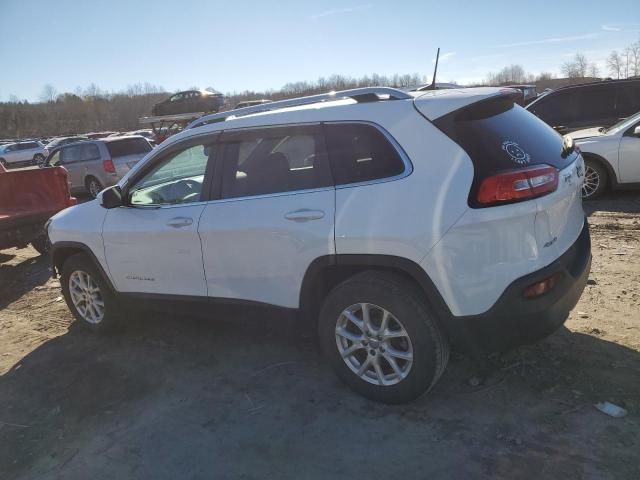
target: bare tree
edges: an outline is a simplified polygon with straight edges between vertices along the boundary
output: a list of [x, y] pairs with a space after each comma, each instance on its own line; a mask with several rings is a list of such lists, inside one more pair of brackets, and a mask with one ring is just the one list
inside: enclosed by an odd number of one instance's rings
[[554, 78], [554, 76], [552, 73], [548, 72], [541, 72], [541, 73], [537, 75], [534, 79], [534, 81], [538, 82], [539, 81], [543, 81], [550, 80]]
[[623, 70], [623, 59], [616, 50], [613, 50], [607, 60], [607, 66], [611, 74], [620, 80]]
[[568, 78], [572, 79], [579, 78], [583, 78], [587, 76], [588, 69], [589, 67], [589, 63], [585, 55], [581, 53], [576, 53], [572, 61], [568, 61], [562, 65], [561, 69], [564, 75]]
[[39, 98], [42, 103], [51, 103], [55, 102], [57, 95], [57, 91], [54, 86], [50, 84], [46, 84], [43, 88]]
[[588, 72], [588, 76], [594, 78], [599, 78], [600, 74], [599, 69], [596, 63], [591, 63], [589, 66]]
[[526, 82], [529, 78], [524, 69], [521, 65], [513, 64], [514, 65], [507, 66], [497, 73], [489, 73], [487, 77], [487, 83], [490, 85], [499, 85], [507, 83], [521, 83]]
[[630, 55], [629, 59], [630, 65], [630, 73], [634, 76], [640, 75], [640, 40], [630, 46], [628, 49]]

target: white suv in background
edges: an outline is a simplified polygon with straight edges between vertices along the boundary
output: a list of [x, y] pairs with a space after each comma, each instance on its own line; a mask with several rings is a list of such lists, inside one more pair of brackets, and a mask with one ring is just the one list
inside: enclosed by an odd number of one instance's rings
[[391, 403], [410, 401], [430, 389], [446, 368], [451, 343], [460, 348], [504, 349], [543, 337], [561, 326], [583, 291], [590, 268], [590, 239], [580, 196], [584, 166], [580, 154], [548, 126], [516, 104], [509, 90], [486, 88], [406, 93], [381, 86], [271, 103], [203, 117], [147, 155], [119, 184], [100, 193], [97, 200], [70, 208], [56, 215], [48, 227], [55, 271], [60, 274], [64, 297], [77, 319], [95, 330], [105, 330], [117, 323], [126, 300], [147, 300], [156, 306], [198, 304], [207, 312], [219, 301], [244, 302], [301, 310], [303, 320], [317, 322], [320, 341], [329, 363], [350, 387], [371, 399]]
[[600, 127], [576, 131], [570, 134], [582, 152], [586, 167], [583, 188], [583, 199], [594, 199], [598, 197], [608, 189], [617, 189], [636, 188], [640, 187], [640, 112], [610, 127]]

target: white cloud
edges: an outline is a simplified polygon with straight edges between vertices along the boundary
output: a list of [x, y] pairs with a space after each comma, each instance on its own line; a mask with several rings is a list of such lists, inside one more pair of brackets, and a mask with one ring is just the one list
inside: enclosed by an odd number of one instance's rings
[[[439, 62], [445, 62], [449, 60], [451, 58], [456, 55], [456, 52], [447, 52], [442, 54], [441, 54], [439, 58]], [[435, 56], [432, 60], [432, 63], [435, 63], [436, 59]]]
[[622, 31], [622, 28], [614, 24], [603, 24], [601, 27], [602, 30], [612, 32], [617, 32]]
[[311, 19], [317, 19], [329, 16], [352, 13], [356, 11], [365, 10], [373, 7], [373, 4], [365, 4], [363, 5], [358, 5], [350, 7], [338, 8], [325, 11], [318, 14], [311, 15]]
[[563, 43], [573, 41], [585, 40], [597, 38], [601, 35], [597, 33], [588, 33], [590, 34], [577, 35], [573, 36], [548, 38], [544, 39], [520, 42], [515, 43], [498, 45], [497, 47], [501, 48], [505, 48], [527, 46], [546, 44], [555, 43]]

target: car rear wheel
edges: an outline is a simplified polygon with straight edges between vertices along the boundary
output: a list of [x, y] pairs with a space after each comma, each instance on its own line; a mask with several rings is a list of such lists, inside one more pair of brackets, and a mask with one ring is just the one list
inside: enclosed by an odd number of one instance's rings
[[6, 160], [4, 158], [0, 158], [0, 165], [2, 165], [6, 169], [8, 165], [7, 164]]
[[62, 266], [60, 279], [62, 287], [63, 295], [69, 308], [77, 320], [83, 325], [97, 332], [101, 332], [113, 329], [117, 325], [118, 311], [116, 298], [92, 260], [85, 253], [79, 253], [66, 260]]
[[582, 190], [582, 195], [583, 199], [595, 199], [601, 196], [607, 188], [607, 183], [608, 177], [606, 169], [598, 162], [590, 159], [585, 159], [585, 175]]
[[88, 177], [86, 181], [86, 188], [88, 192], [92, 198], [96, 198], [99, 192], [103, 190], [104, 187], [102, 185], [96, 178], [92, 177]]
[[345, 281], [332, 290], [326, 299], [320, 315], [319, 334], [324, 355], [342, 380], [355, 391], [372, 400], [393, 404], [411, 401], [428, 391], [442, 375], [448, 361], [449, 345], [445, 336], [425, 301], [422, 294], [413, 284], [394, 274], [375, 272], [364, 272]]
[[45, 160], [45, 156], [41, 154], [35, 154], [33, 158], [33, 162], [34, 164], [39, 166], [43, 164]]

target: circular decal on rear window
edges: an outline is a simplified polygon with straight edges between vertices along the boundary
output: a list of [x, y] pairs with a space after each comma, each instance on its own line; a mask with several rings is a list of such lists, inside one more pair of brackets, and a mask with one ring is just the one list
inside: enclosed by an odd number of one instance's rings
[[531, 159], [530, 155], [527, 153], [515, 142], [507, 140], [502, 143], [502, 148], [510, 157], [515, 163], [523, 165], [529, 163]]

